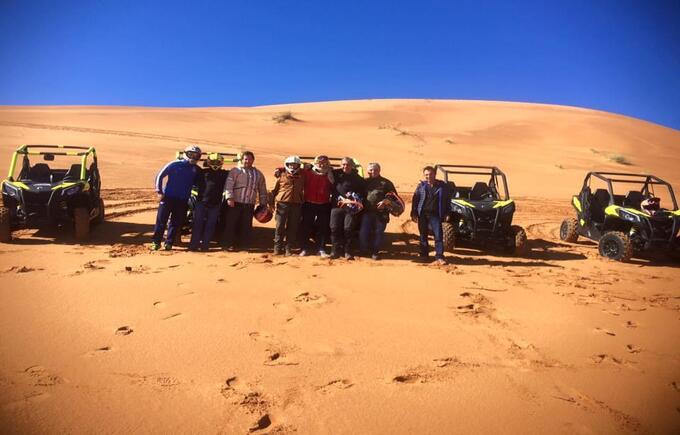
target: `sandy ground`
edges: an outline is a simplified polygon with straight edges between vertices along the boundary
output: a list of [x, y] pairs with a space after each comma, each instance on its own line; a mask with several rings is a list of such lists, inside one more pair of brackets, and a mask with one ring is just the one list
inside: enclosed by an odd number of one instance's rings
[[[13, 243], [0, 246], [0, 433], [459, 433], [678, 433], [680, 429], [680, 268], [664, 259], [635, 259], [626, 265], [600, 259], [592, 242], [561, 243], [557, 233], [561, 219], [573, 213], [568, 202], [589, 169], [650, 172], [680, 187], [680, 132], [646, 122], [586, 109], [510, 103], [411, 100], [373, 100], [246, 108], [181, 109], [73, 107], [0, 107], [0, 171], [6, 172], [11, 150], [23, 143], [91, 144], [98, 148], [108, 220], [94, 231], [88, 244], [75, 244], [70, 234], [47, 229], [16, 231]], [[267, 175], [288, 153], [350, 155], [363, 162], [378, 161], [401, 192], [412, 192], [423, 165], [431, 163], [494, 164], [509, 176], [510, 192], [518, 203], [517, 222], [528, 230], [530, 251], [523, 259], [458, 248], [445, 267], [411, 263], [417, 252], [416, 227], [401, 217], [389, 223], [385, 259], [377, 262], [270, 256], [273, 225], [257, 226], [254, 250], [248, 253], [149, 252], [142, 244], [148, 242], [156, 205], [151, 186], [155, 173], [177, 150], [194, 141], [219, 151], [254, 150], [257, 164]], [[300, 120], [277, 124], [272, 117], [289, 109]], [[615, 163], [615, 156], [623, 156], [631, 165]]]

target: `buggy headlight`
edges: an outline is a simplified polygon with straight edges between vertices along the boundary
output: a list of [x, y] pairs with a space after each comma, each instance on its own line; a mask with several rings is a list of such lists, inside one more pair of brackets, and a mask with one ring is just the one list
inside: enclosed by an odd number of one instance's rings
[[82, 186], [78, 184], [79, 185], [76, 185], [63, 189], [63, 195], [68, 196], [74, 195], [76, 194], [80, 191]]
[[623, 219], [630, 222], [640, 222], [641, 220], [640, 216], [637, 215], [629, 212], [625, 210], [619, 209], [619, 216]]
[[454, 202], [451, 202], [451, 211], [455, 213], [461, 214], [465, 214], [465, 208], [458, 204]]
[[19, 197], [19, 189], [16, 187], [8, 183], [3, 183], [6, 193], [10, 196], [17, 198]]

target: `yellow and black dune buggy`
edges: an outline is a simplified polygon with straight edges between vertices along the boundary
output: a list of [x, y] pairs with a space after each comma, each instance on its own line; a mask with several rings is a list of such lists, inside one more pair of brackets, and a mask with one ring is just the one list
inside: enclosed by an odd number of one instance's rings
[[[564, 241], [575, 243], [580, 236], [597, 241], [600, 255], [617, 261], [627, 261], [634, 255], [657, 248], [667, 249], [676, 259], [680, 250], [680, 241], [678, 234], [680, 227], [680, 214], [672, 186], [665, 181], [653, 175], [603, 172], [590, 172], [586, 175], [580, 194], [572, 196], [572, 204], [576, 212], [576, 218], [563, 219], [560, 229], [560, 238]], [[626, 194], [617, 194], [616, 188], [622, 185], [628, 186]], [[666, 209], [660, 206], [662, 201], [673, 209]]]
[[[451, 252], [457, 244], [482, 248], [501, 248], [506, 254], [521, 255], [526, 251], [526, 232], [522, 227], [512, 224], [516, 203], [510, 198], [505, 174], [498, 167], [486, 166], [438, 164], [434, 168], [443, 175], [444, 180], [449, 186], [451, 194], [450, 213], [442, 224], [444, 249]], [[453, 180], [454, 176], [462, 183], [467, 185], [459, 185]]]
[[[23, 227], [39, 226], [45, 223], [52, 223], [58, 225], [73, 224], [76, 239], [83, 240], [89, 235], [90, 223], [101, 223], [104, 218], [104, 203], [100, 196], [101, 181], [97, 163], [97, 155], [94, 147], [50, 145], [22, 145], [13, 154], [7, 179], [2, 181], [2, 194], [3, 204], [0, 208], [0, 241], [7, 242], [11, 240], [12, 229]], [[51, 168], [48, 162], [53, 162], [56, 156], [75, 158], [77, 162], [64, 169]], [[17, 178], [14, 173], [21, 157], [21, 168]], [[41, 162], [31, 162], [31, 158], [41, 158]]]

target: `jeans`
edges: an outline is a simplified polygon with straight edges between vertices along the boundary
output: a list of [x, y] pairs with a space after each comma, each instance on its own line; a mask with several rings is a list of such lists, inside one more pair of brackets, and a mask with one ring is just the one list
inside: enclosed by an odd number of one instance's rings
[[357, 215], [354, 215], [348, 212], [345, 208], [336, 207], [331, 210], [330, 223], [332, 247], [334, 252], [339, 253], [343, 248], [346, 255], [351, 252], [350, 251], [353, 236], [353, 232], [356, 225]]
[[234, 207], [229, 208], [227, 213], [222, 243], [225, 248], [231, 247], [240, 248], [244, 248], [249, 244], [252, 232], [252, 224], [254, 204], [242, 203], [237, 202]]
[[293, 203], [278, 202], [276, 205], [275, 222], [276, 224], [274, 241], [276, 248], [282, 248], [285, 240], [285, 244], [287, 248], [291, 248], [295, 246], [298, 228], [300, 220], [301, 204]]
[[387, 223], [385, 217], [378, 213], [374, 212], [365, 212], [362, 217], [359, 235], [360, 247], [361, 251], [366, 253], [375, 254], [379, 252], [381, 244]]
[[329, 228], [331, 207], [330, 203], [324, 204], [317, 204], [306, 202], [302, 204], [302, 221], [300, 234], [303, 245], [303, 249], [307, 250], [311, 249], [309, 239], [316, 228], [314, 236], [315, 241], [319, 250], [325, 250], [325, 246], [327, 241]]
[[180, 231], [186, 217], [188, 203], [188, 199], [183, 199], [168, 197], [164, 197], [159, 204], [156, 221], [152, 238], [153, 242], [160, 244], [168, 224], [168, 218], [170, 220], [165, 243], [167, 245], [173, 245], [178, 231]]
[[420, 235], [420, 255], [426, 257], [429, 255], [428, 234], [428, 228], [432, 231], [435, 243], [435, 257], [438, 259], [444, 259], [443, 235], [441, 218], [437, 215], [423, 214], [418, 218], [418, 227]]
[[194, 217], [191, 240], [188, 248], [194, 250], [200, 248], [207, 250], [212, 239], [220, 212], [220, 205], [210, 206], [198, 201], [194, 210]]

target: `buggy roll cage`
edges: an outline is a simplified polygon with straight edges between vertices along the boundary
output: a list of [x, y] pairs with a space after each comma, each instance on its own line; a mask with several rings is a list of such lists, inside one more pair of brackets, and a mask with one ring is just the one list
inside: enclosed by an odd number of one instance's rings
[[[24, 144], [14, 151], [10, 165], [7, 180], [14, 182], [14, 174], [19, 155], [23, 155], [25, 160], [30, 155], [51, 155], [72, 156], [81, 157], [80, 180], [85, 180], [87, 172], [86, 166], [88, 156], [92, 155], [93, 161], [96, 165], [97, 159], [96, 152], [94, 147], [67, 145], [34, 145]], [[35, 151], [36, 147], [38, 149], [61, 150], [65, 151]], [[68, 150], [83, 150], [81, 151], [66, 151]]]
[[[226, 161], [236, 162], [240, 160], [240, 153], [227, 152], [211, 151], [202, 151], [199, 161], [205, 161], [207, 156], [213, 153], [217, 153], [223, 156]], [[184, 151], [176, 151], [176, 159], [181, 159], [184, 155]]]
[[497, 190], [499, 176], [502, 180], [505, 197], [506, 200], [510, 198], [506, 175], [498, 168], [494, 166], [459, 165], [447, 164], [437, 164], [435, 167], [435, 171], [439, 170], [443, 173], [445, 182], [449, 183], [448, 174], [471, 175], [484, 175], [489, 176], [489, 186]]
[[[669, 190], [674, 210], [678, 209], [676, 198], [672, 186], [667, 182], [653, 175], [645, 174], [619, 173], [611, 172], [589, 172], [585, 177], [582, 190], [590, 189], [590, 179], [593, 176], [603, 181], [607, 184], [608, 190], [610, 196], [609, 201], [610, 205], [614, 204], [614, 200], [613, 183], [641, 184], [640, 194], [654, 195], [650, 192], [649, 187], [655, 185], [659, 185], [666, 186]], [[611, 178], [613, 177], [629, 177], [627, 178]]]

